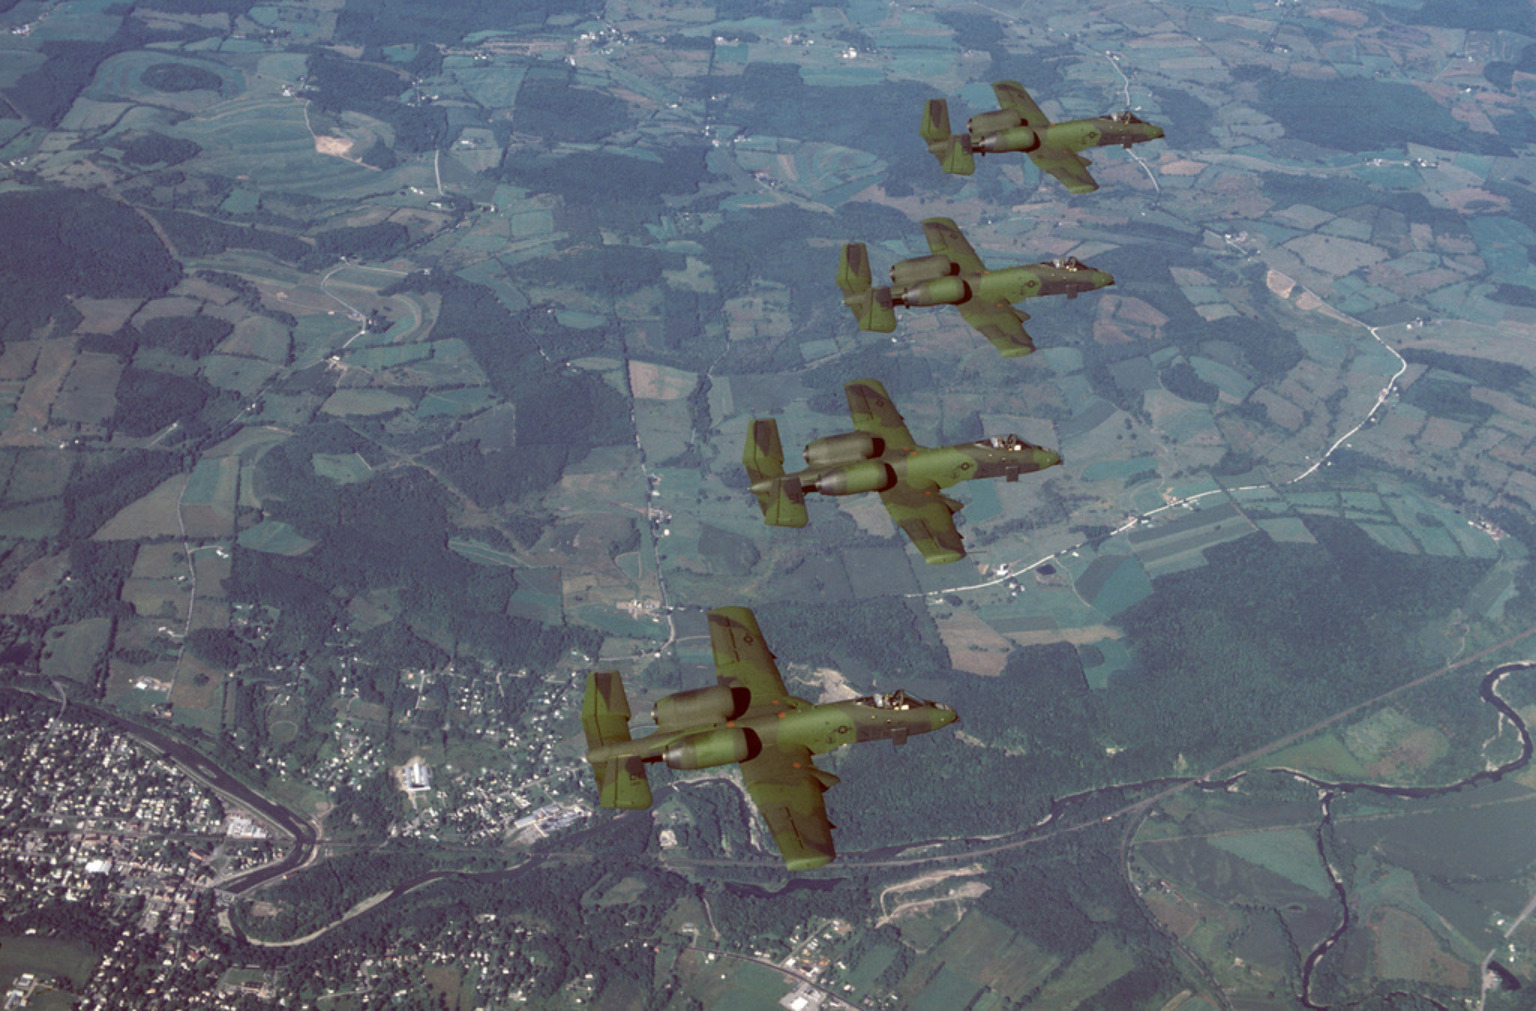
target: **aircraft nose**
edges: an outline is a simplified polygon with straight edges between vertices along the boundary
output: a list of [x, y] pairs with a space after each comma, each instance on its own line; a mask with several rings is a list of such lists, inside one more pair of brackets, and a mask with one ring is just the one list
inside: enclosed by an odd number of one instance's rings
[[1165, 132], [1163, 128], [1155, 125], [1150, 125], [1149, 134], [1149, 139], [1161, 139], [1165, 137]]
[[1104, 271], [1094, 270], [1092, 273], [1092, 279], [1094, 288], [1101, 288], [1115, 284], [1113, 276]]
[[957, 712], [950, 708], [938, 709], [938, 719], [937, 728], [942, 728], [958, 721], [959, 717]]
[[1041, 468], [1045, 468], [1062, 464], [1062, 459], [1058, 452], [1047, 450], [1040, 450], [1041, 458]]

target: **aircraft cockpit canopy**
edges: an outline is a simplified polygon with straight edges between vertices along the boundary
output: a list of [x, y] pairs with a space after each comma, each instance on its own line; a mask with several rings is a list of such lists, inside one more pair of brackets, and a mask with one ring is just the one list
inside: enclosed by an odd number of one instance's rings
[[1002, 437], [995, 436], [981, 440], [977, 444], [987, 448], [1012, 452], [1022, 452], [1027, 449], [1031, 448], [1029, 444], [1013, 433]]
[[1143, 122], [1128, 109], [1120, 112], [1115, 113], [1108, 117], [1112, 121], [1122, 124], [1139, 124]]
[[878, 709], [887, 709], [904, 710], [918, 708], [929, 708], [948, 709], [949, 707], [942, 704], [928, 701], [909, 694], [902, 690], [898, 689], [888, 694], [879, 693], [854, 699], [856, 703]]
[[1078, 259], [1069, 255], [1064, 257], [1058, 258], [1052, 261], [1052, 265], [1060, 269], [1077, 270], [1087, 269]]

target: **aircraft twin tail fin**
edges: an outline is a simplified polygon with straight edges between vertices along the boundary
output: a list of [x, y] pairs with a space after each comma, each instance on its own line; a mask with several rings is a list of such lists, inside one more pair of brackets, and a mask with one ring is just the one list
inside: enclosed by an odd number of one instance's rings
[[946, 99], [930, 99], [925, 103], [920, 132], [930, 151], [938, 160], [943, 171], [950, 174], [972, 175], [976, 168], [970, 134], [951, 134]]
[[756, 419], [751, 423], [743, 455], [743, 463], [751, 482], [751, 488], [759, 503], [766, 525], [802, 527], [809, 521], [804, 501], [804, 492], [798, 476], [784, 474], [784, 457], [776, 422], [772, 419]]
[[652, 798], [643, 761], [639, 755], [599, 755], [594, 759], [593, 752], [618, 750], [606, 746], [626, 744], [632, 739], [628, 725], [632, 712], [618, 671], [597, 671], [589, 673], [582, 708], [582, 722], [589, 750], [588, 757], [598, 784], [600, 805], [605, 808], [644, 809], [651, 807]]
[[844, 302], [854, 314], [861, 329], [879, 332], [893, 332], [896, 324], [895, 315], [889, 287], [873, 287], [867, 249], [864, 243], [850, 243], [844, 245], [840, 259], [836, 281], [844, 296]]

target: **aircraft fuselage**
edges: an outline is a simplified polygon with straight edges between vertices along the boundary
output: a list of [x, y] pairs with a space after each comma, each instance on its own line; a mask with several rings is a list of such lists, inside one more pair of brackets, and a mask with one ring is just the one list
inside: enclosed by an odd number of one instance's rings
[[1113, 275], [1068, 258], [989, 271], [945, 274], [904, 284], [894, 279], [904, 274], [898, 268], [893, 270], [893, 283], [889, 289], [892, 304], [908, 306], [962, 304], [974, 300], [990, 304], [1019, 302], [1032, 297], [1059, 295], [1075, 298], [1079, 293], [1109, 286], [1114, 283]]
[[1093, 147], [1119, 145], [1128, 148], [1134, 144], [1162, 138], [1165, 134], [1162, 128], [1126, 114], [1089, 118], [1037, 127], [1025, 126], [1019, 113], [1009, 110], [999, 110], [972, 117], [968, 124], [972, 151], [979, 155], [1008, 152], [1032, 152], [1042, 147], [1063, 149], [1078, 152]]
[[967, 480], [1000, 478], [1015, 482], [1019, 476], [1054, 466], [1062, 462], [1058, 453], [1030, 444], [1012, 435], [941, 447], [920, 447], [909, 450], [886, 447], [882, 441], [858, 432], [816, 441], [806, 447], [805, 454], [810, 467], [788, 477], [798, 481], [801, 491], [835, 496], [884, 491], [900, 483], [947, 488]]
[[637, 759], [643, 762], [663, 762], [675, 769], [695, 769], [747, 761], [771, 747], [802, 746], [819, 755], [850, 744], [889, 739], [902, 744], [908, 736], [937, 730], [956, 721], [956, 711], [945, 705], [924, 700], [898, 692], [818, 705], [791, 696], [778, 711], [736, 719], [709, 720], [684, 727], [660, 727], [656, 732], [640, 739], [601, 745], [588, 753], [588, 761], [594, 764]]

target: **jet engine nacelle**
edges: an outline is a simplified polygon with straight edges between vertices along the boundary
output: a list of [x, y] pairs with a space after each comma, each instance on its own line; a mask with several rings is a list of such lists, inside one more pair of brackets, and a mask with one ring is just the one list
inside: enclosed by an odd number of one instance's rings
[[960, 271], [959, 265], [943, 255], [934, 254], [927, 256], [899, 261], [891, 269], [890, 276], [894, 285], [909, 286], [928, 280], [957, 275]]
[[884, 440], [864, 432], [854, 432], [815, 440], [805, 447], [804, 456], [809, 466], [824, 467], [873, 459], [882, 455], [885, 448]]
[[1012, 152], [1028, 152], [1036, 150], [1041, 144], [1041, 138], [1035, 130], [1026, 126], [1017, 126], [984, 135], [973, 143], [973, 150], [985, 153]]
[[878, 460], [867, 460], [834, 468], [821, 475], [815, 485], [817, 491], [825, 495], [836, 496], [888, 490], [896, 484], [896, 474], [890, 465]]
[[1025, 120], [1014, 110], [996, 110], [972, 116], [967, 123], [967, 128], [973, 139], [981, 135], [996, 133], [1023, 126]]
[[762, 752], [762, 744], [758, 734], [748, 728], [733, 727], [713, 729], [689, 735], [672, 743], [664, 750], [663, 759], [670, 768], [677, 770], [695, 770], [751, 760]]
[[750, 705], [750, 693], [747, 688], [718, 685], [677, 693], [660, 699], [653, 707], [653, 718], [658, 727], [683, 728], [723, 723], [740, 717]]
[[966, 281], [958, 277], [941, 277], [922, 282], [908, 289], [897, 298], [893, 295], [893, 300], [907, 306], [929, 306], [945, 304], [958, 304], [966, 301], [971, 297], [972, 291]]

